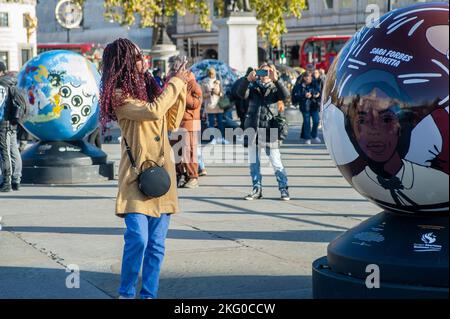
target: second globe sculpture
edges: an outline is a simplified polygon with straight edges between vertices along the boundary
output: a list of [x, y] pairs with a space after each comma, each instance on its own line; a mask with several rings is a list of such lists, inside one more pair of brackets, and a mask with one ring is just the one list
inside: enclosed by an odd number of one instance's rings
[[27, 106], [30, 111], [22, 123], [25, 129], [40, 141], [29, 148], [22, 154], [23, 164], [23, 182], [41, 184], [60, 184], [69, 183], [92, 182], [113, 178], [113, 163], [108, 163], [106, 153], [85, 141], [85, 138], [99, 126], [99, 86], [100, 76], [94, 65], [77, 53], [63, 50], [57, 50], [42, 53], [25, 64], [18, 75], [18, 87], [26, 99]]
[[382, 17], [371, 26], [366, 26], [355, 35], [343, 49], [330, 69], [323, 94], [323, 123], [325, 140], [331, 156], [347, 181], [362, 195], [385, 211], [371, 218], [345, 233], [329, 244], [326, 256], [315, 261], [313, 265], [313, 290], [315, 298], [448, 298], [449, 292], [449, 230], [449, 44], [448, 3], [428, 3], [395, 10]]

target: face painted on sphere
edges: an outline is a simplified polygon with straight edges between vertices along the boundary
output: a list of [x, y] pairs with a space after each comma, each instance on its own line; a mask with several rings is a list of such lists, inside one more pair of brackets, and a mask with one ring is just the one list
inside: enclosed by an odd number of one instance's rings
[[361, 150], [370, 160], [381, 163], [384, 163], [390, 160], [396, 151], [399, 140], [400, 126], [399, 119], [392, 109], [393, 105], [392, 100], [387, 97], [382, 91], [375, 89], [370, 96], [362, 97], [355, 109], [351, 111], [350, 117], [352, 129], [357, 142]]

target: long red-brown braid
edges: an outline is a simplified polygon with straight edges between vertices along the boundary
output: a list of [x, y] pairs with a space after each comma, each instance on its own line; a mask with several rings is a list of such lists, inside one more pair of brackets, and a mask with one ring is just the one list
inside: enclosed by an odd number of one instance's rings
[[[126, 96], [145, 101], [154, 101], [161, 93], [161, 91], [153, 78], [146, 73], [145, 75], [139, 72], [136, 67], [137, 59], [139, 52], [137, 46], [129, 40], [121, 38], [109, 44], [108, 44], [104, 51], [102, 60], [103, 64], [102, 69], [102, 77], [100, 87], [100, 121], [103, 127], [109, 122], [117, 120], [114, 109], [121, 106]], [[121, 89], [122, 94], [118, 95], [115, 94], [116, 89]]]

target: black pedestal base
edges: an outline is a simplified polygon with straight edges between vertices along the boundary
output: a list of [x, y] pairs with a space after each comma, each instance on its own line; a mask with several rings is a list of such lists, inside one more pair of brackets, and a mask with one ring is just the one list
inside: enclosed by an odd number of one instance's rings
[[107, 161], [107, 155], [103, 151], [84, 141], [56, 142], [44, 142], [40, 141], [22, 153], [23, 168], [22, 173], [22, 183], [27, 184], [66, 184], [89, 183], [99, 182], [114, 178], [114, 163]]
[[[374, 216], [340, 236], [329, 244], [327, 256], [316, 260], [313, 264], [313, 297], [319, 299], [339, 299], [346, 298], [357, 299], [394, 298], [398, 299], [415, 298], [449, 298], [449, 284], [448, 269], [449, 259], [448, 248], [449, 234], [448, 230], [449, 222], [448, 214], [443, 216], [423, 216], [401, 215], [384, 212]], [[378, 268], [379, 288], [373, 288], [374, 266]]]
[[314, 261], [312, 277], [313, 279], [313, 298], [316, 299], [448, 299], [449, 295], [449, 288], [430, 287], [406, 285], [384, 282], [380, 282], [380, 289], [376, 288], [368, 289], [366, 285], [366, 280], [356, 278], [331, 271], [328, 266], [327, 257], [325, 256]]

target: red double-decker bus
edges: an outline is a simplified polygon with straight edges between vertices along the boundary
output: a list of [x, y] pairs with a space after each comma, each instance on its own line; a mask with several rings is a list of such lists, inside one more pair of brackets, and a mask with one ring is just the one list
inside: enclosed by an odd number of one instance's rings
[[101, 60], [104, 48], [102, 45], [95, 43], [80, 43], [76, 44], [74, 43], [38, 43], [37, 48], [38, 54], [48, 51], [55, 50], [64, 50], [73, 51], [78, 53], [84, 56], [92, 62], [98, 66]]
[[350, 35], [346, 36], [318, 36], [307, 38], [303, 43], [300, 52], [299, 56], [300, 62], [300, 66], [305, 69], [309, 64], [313, 65], [317, 69], [323, 68], [327, 71], [340, 51], [351, 37]]

